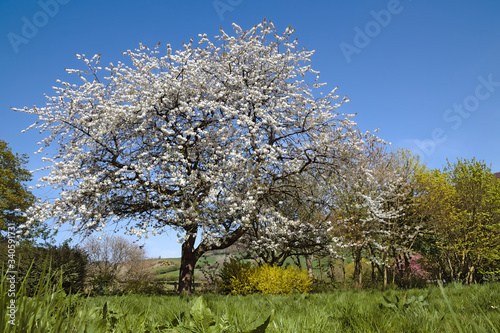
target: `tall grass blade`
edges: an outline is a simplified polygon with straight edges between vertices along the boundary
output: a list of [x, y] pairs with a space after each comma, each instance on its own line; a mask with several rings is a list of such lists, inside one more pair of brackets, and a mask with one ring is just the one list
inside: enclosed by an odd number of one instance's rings
[[459, 323], [458, 319], [448, 298], [444, 289], [443, 285], [439, 280], [438, 284], [443, 297], [446, 304], [449, 310], [453, 320], [457, 328], [460, 333], [464, 333], [463, 332], [461, 325]]

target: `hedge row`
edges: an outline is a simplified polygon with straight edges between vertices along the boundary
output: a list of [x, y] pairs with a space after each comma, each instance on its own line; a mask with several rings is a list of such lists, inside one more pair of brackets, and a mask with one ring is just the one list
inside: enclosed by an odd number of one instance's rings
[[36, 289], [37, 285], [47, 280], [49, 276], [49, 272], [61, 274], [63, 290], [67, 293], [75, 293], [83, 290], [87, 261], [87, 256], [81, 249], [69, 247], [67, 244], [55, 247], [35, 247], [27, 245], [21, 245], [16, 248], [13, 256], [12, 250], [9, 255], [7, 244], [0, 242], [0, 261], [3, 271], [12, 270], [7, 265], [9, 259], [15, 258], [16, 264], [15, 271], [17, 271], [17, 280], [19, 285], [24, 280], [29, 270], [29, 273], [26, 283], [26, 290], [27, 296], [31, 296]]

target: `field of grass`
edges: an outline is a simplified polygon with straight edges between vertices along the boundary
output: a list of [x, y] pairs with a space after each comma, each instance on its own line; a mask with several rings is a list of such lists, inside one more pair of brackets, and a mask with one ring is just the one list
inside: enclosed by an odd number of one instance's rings
[[[500, 322], [500, 284], [467, 286], [453, 285], [443, 289], [444, 293], [437, 287], [426, 290], [393, 291], [353, 291], [306, 295], [272, 296], [255, 295], [243, 296], [203, 295], [213, 317], [213, 323], [210, 319], [198, 321], [189, 315], [197, 297], [157, 296], [150, 297], [137, 295], [89, 298], [85, 301], [90, 308], [101, 310], [105, 303], [131, 325], [144, 321], [143, 329], [166, 328], [178, 323], [187, 327], [205, 324], [205, 330], [211, 322], [216, 332], [248, 332], [262, 324], [272, 314], [272, 318], [265, 332], [499, 332]], [[148, 309], [148, 315], [141, 317], [144, 309]], [[125, 323], [120, 321], [124, 328]]]
[[[24, 297], [22, 289], [16, 299], [17, 311], [15, 315], [15, 327], [4, 321], [0, 324], [0, 332], [228, 332], [319, 332], [500, 332], [500, 283], [491, 284], [466, 286], [455, 284], [443, 288], [435, 287], [425, 289], [377, 291], [373, 290], [358, 290], [313, 294], [300, 294], [285, 296], [265, 296], [261, 295], [233, 296], [210, 294], [199, 296], [159, 296], [133, 295], [88, 297], [80, 296], [66, 296], [62, 290], [42, 284], [36, 297]], [[7, 305], [10, 301], [6, 295], [7, 282], [3, 278], [1, 290], [2, 295], [0, 316], [7, 318]]]

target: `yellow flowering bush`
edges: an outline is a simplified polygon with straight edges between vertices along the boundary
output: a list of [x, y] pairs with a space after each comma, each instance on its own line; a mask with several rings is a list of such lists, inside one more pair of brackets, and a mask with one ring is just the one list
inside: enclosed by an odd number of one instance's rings
[[248, 294], [254, 291], [249, 289], [250, 284], [248, 280], [249, 276], [251, 276], [253, 268], [251, 263], [242, 261], [233, 257], [232, 257], [227, 261], [225, 261], [223, 266], [219, 274], [220, 279], [219, 286], [219, 291], [223, 293], [240, 294]]
[[276, 295], [286, 295], [294, 293], [308, 293], [311, 289], [312, 281], [308, 276], [307, 272], [296, 267], [289, 267], [285, 269], [280, 267], [267, 265], [256, 267], [246, 267], [230, 278], [228, 285], [231, 294], [242, 294], [244, 295], [256, 292], [263, 294]]
[[253, 293], [257, 291], [254, 284], [251, 280], [251, 278], [254, 274], [255, 268], [251, 268], [250, 270], [246, 271], [243, 275], [238, 278], [233, 276], [230, 281], [231, 294], [236, 295], [245, 295]]

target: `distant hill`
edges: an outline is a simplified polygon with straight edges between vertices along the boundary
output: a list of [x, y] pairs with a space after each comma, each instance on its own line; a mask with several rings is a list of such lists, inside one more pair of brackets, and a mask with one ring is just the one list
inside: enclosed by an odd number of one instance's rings
[[223, 255], [233, 255], [242, 254], [245, 250], [244, 246], [239, 243], [236, 243], [224, 249], [218, 250], [207, 251], [204, 256]]

